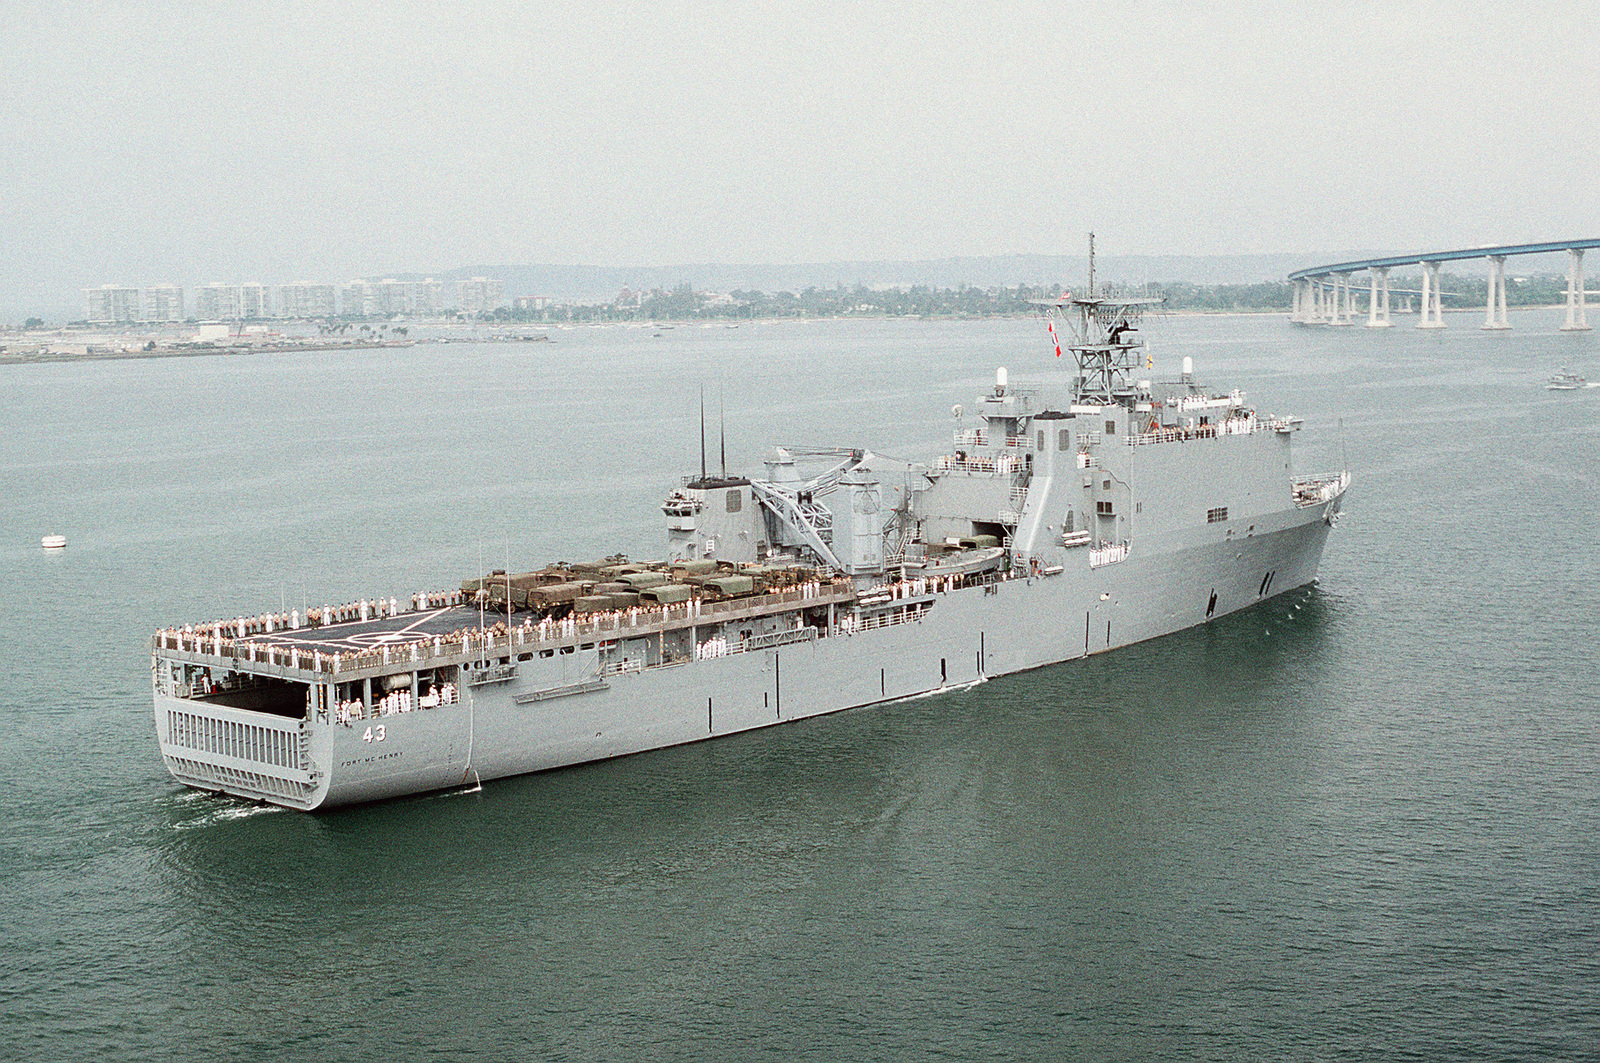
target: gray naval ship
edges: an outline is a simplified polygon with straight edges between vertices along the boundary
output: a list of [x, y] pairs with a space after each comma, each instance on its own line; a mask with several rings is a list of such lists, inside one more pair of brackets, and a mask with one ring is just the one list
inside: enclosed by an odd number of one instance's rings
[[967, 410], [956, 406], [952, 448], [927, 463], [895, 460], [863, 450], [775, 450], [760, 479], [700, 472], [665, 498], [666, 560], [634, 563], [622, 556], [519, 573], [493, 571], [445, 591], [164, 629], [152, 639], [154, 714], [161, 752], [173, 777], [190, 786], [308, 811], [371, 801], [646, 751], [951, 688], [1110, 650], [1191, 627], [1313, 582], [1349, 483], [1349, 472], [1297, 479], [1290, 462], [1299, 419], [1258, 414], [1241, 395], [1195, 381], [1188, 358], [1176, 380], [1154, 381], [1138, 324], [1151, 301], [1094, 296], [1064, 296], [1046, 312], [1061, 319], [1076, 372], [1058, 390], [1010, 384], [1005, 368]]

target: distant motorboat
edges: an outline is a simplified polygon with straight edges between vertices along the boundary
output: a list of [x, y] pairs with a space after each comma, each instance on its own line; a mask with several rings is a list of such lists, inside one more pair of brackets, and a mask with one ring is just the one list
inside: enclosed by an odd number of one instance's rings
[[1548, 390], [1577, 390], [1585, 387], [1587, 382], [1584, 377], [1570, 372], [1567, 368], [1563, 367], [1561, 372], [1551, 377], [1546, 385]]
[[61, 550], [65, 548], [67, 544], [66, 536], [59, 534], [49, 534], [41, 538], [41, 547], [46, 550]]

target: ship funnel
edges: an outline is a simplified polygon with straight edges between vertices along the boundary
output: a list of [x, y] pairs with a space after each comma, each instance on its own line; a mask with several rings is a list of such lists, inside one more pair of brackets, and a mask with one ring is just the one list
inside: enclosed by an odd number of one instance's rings
[[1193, 378], [1193, 359], [1189, 356], [1185, 356], [1182, 360], [1182, 367], [1181, 380], [1185, 382], [1190, 382]]
[[995, 393], [998, 395], [1004, 395], [1008, 381], [1007, 370], [1004, 366], [997, 368], [996, 373]]

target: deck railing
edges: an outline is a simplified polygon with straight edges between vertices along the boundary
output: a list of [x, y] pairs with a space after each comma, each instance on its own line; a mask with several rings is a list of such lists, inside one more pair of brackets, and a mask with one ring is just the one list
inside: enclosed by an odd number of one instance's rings
[[469, 628], [445, 635], [424, 635], [413, 640], [361, 651], [330, 653], [292, 643], [271, 643], [225, 634], [235, 622], [219, 622], [197, 631], [165, 630], [157, 633], [152, 644], [155, 652], [174, 651], [332, 676], [402, 663], [422, 665], [440, 659], [486, 658], [524, 649], [536, 650], [585, 638], [603, 639], [647, 635], [664, 628], [701, 620], [714, 622], [767, 611], [776, 606], [838, 603], [852, 600], [855, 595], [848, 579], [812, 582], [761, 595], [721, 600], [692, 599], [682, 603], [548, 619], [535, 624], [531, 619], [507, 629], [503, 621], [488, 629]]
[[1322, 477], [1295, 481], [1293, 487], [1295, 504], [1300, 507], [1315, 505], [1329, 501], [1345, 491], [1349, 486], [1350, 476], [1347, 470], [1334, 476]]
[[958, 470], [996, 475], [1011, 475], [1020, 465], [1019, 459], [1010, 455], [1003, 455], [997, 458], [968, 455], [943, 455], [936, 459], [934, 466], [936, 470], [943, 472]]
[[1156, 444], [1185, 442], [1203, 439], [1214, 439], [1230, 435], [1251, 435], [1263, 432], [1282, 432], [1291, 430], [1292, 423], [1289, 419], [1277, 418], [1268, 419], [1251, 416], [1246, 418], [1229, 418], [1217, 423], [1197, 425], [1193, 427], [1164, 426], [1152, 431], [1132, 433], [1125, 437], [1128, 446], [1139, 446]]

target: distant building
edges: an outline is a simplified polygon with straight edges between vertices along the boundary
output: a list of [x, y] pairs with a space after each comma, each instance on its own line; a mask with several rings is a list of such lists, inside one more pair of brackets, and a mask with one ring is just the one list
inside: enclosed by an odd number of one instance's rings
[[270, 317], [270, 305], [267, 286], [261, 284], [244, 284], [239, 287], [240, 317], [244, 319], [260, 319]]
[[241, 318], [241, 290], [239, 286], [229, 285], [214, 282], [196, 289], [195, 312], [198, 319], [202, 321], [233, 321]]
[[136, 288], [120, 287], [108, 284], [97, 288], [83, 289], [86, 305], [86, 319], [93, 324], [113, 324], [130, 323], [140, 319], [140, 291]]
[[377, 284], [378, 293], [377, 308], [380, 315], [407, 314], [411, 311], [414, 301], [414, 283], [387, 278]]
[[501, 281], [482, 277], [475, 277], [468, 280], [459, 281], [460, 298], [459, 303], [460, 307], [466, 314], [493, 311], [503, 303], [503, 285]]
[[181, 322], [185, 319], [183, 288], [171, 285], [158, 285], [144, 289], [144, 320], [159, 323]]
[[334, 285], [289, 284], [280, 287], [281, 312], [283, 317], [295, 319], [318, 318], [332, 318], [336, 313], [336, 290]]
[[356, 280], [343, 285], [340, 294], [343, 314], [354, 316], [372, 316], [376, 311], [376, 302], [377, 294], [374, 286], [363, 280]]
[[444, 308], [444, 285], [431, 278], [420, 281], [408, 281], [386, 278], [379, 281], [356, 280], [344, 285], [341, 290], [343, 313], [354, 316], [387, 316], [437, 313]]
[[390, 278], [381, 281], [372, 286], [374, 290], [374, 311], [380, 315], [407, 315], [416, 311], [419, 298], [419, 282], [397, 280]]
[[445, 309], [444, 284], [432, 278], [428, 278], [415, 284], [415, 292], [413, 311], [419, 314], [435, 314]]
[[513, 298], [512, 305], [514, 310], [522, 312], [539, 312], [545, 310], [550, 305], [550, 297], [529, 295]]

